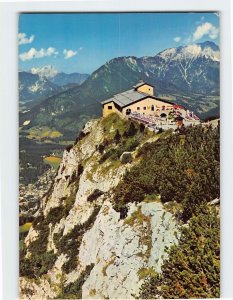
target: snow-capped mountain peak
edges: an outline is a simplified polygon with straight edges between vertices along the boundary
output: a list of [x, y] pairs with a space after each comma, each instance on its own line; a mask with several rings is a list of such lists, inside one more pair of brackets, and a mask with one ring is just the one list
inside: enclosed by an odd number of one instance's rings
[[212, 60], [216, 61], [220, 61], [220, 52], [218, 46], [212, 42], [203, 42], [205, 43], [193, 44], [185, 46], [181, 46], [177, 48], [170, 48], [163, 51], [158, 54], [158, 56], [159, 56], [166, 60], [180, 60], [184, 58], [190, 59], [194, 59], [200, 57], [210, 58]]

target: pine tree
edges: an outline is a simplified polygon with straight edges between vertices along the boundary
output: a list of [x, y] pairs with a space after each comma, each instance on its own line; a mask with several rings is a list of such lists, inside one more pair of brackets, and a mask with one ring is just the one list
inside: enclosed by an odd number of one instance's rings
[[118, 144], [119, 143], [121, 139], [121, 135], [118, 129], [117, 128], [116, 133], [114, 137], [115, 142]]
[[127, 137], [131, 137], [134, 136], [137, 132], [137, 128], [135, 126], [133, 122], [131, 122], [128, 131], [123, 134]]

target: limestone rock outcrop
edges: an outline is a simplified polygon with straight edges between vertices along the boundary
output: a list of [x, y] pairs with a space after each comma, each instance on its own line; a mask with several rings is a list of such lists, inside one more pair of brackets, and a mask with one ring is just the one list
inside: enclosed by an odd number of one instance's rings
[[[112, 165], [107, 161], [101, 164], [98, 162], [101, 155], [95, 147], [104, 141], [103, 127], [100, 120], [94, 120], [88, 123], [83, 131], [85, 136], [70, 150], [64, 152], [63, 159], [53, 185], [47, 196], [41, 201], [40, 213], [45, 219], [53, 209], [57, 207], [63, 209], [68, 199], [73, 201], [67, 213], [54, 223], [49, 224], [47, 251], [54, 251], [57, 255], [56, 261], [48, 272], [35, 280], [21, 277], [20, 281], [21, 297], [25, 299], [51, 299], [59, 296], [62, 288], [78, 280], [88, 266], [92, 266], [81, 287], [81, 298], [100, 299], [134, 299], [138, 297], [140, 288], [149, 272], [161, 272], [161, 267], [167, 255], [165, 248], [177, 243], [179, 239], [179, 227], [175, 218], [162, 204], [159, 199], [128, 204], [128, 213], [125, 219], [120, 219], [120, 213], [115, 210], [112, 201], [113, 190], [122, 179], [127, 170], [137, 163], [136, 160], [126, 164], [119, 163]], [[58, 249], [55, 236], [60, 235], [60, 238], [67, 236], [77, 226], [89, 221], [97, 207], [98, 212], [81, 237], [79, 248], [75, 249], [75, 254], [74, 258], [77, 263], [71, 272], [65, 273], [62, 267], [70, 258], [67, 254]], [[26, 239], [27, 246], [34, 241], [37, 236], [37, 230], [32, 226]], [[29, 249], [27, 255], [31, 256]]]

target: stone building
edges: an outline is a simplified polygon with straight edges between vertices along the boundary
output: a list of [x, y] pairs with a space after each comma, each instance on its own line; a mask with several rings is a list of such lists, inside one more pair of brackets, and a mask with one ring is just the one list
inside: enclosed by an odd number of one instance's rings
[[173, 110], [175, 105], [173, 102], [158, 98], [154, 96], [154, 86], [147, 83], [141, 81], [131, 89], [121, 93], [114, 95], [113, 97], [101, 102], [103, 109], [103, 115], [104, 117], [114, 112], [124, 117], [133, 113], [138, 113], [144, 115], [154, 115], [158, 117], [166, 117], [169, 111]]

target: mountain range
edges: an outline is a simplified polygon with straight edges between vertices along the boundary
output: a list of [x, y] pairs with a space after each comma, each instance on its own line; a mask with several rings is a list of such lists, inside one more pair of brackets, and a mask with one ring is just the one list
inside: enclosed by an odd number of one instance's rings
[[82, 84], [88, 77], [90, 75], [86, 74], [74, 73], [67, 74], [63, 72], [58, 72], [54, 67], [49, 65], [50, 66], [45, 66], [41, 68], [32, 68], [29, 72], [21, 71], [19, 73], [19, 100], [23, 102], [32, 101], [40, 99], [45, 99], [60, 92], [64, 91], [74, 86]]
[[80, 130], [87, 120], [101, 114], [101, 108], [100, 101], [108, 98], [117, 93], [121, 92], [130, 88], [141, 79], [155, 86], [155, 95], [172, 100], [184, 105], [199, 115], [207, 117], [213, 115], [219, 116], [219, 96], [220, 88], [219, 84], [220, 52], [219, 48], [215, 43], [207, 41], [207, 42], [167, 49], [154, 56], [147, 56], [138, 58], [133, 56], [113, 58], [91, 74], [81, 85], [75, 86], [50, 97], [32, 108], [29, 112], [20, 115], [20, 121], [21, 125], [25, 120], [31, 120], [30, 126], [41, 125], [53, 126], [65, 134], [71, 135]]

